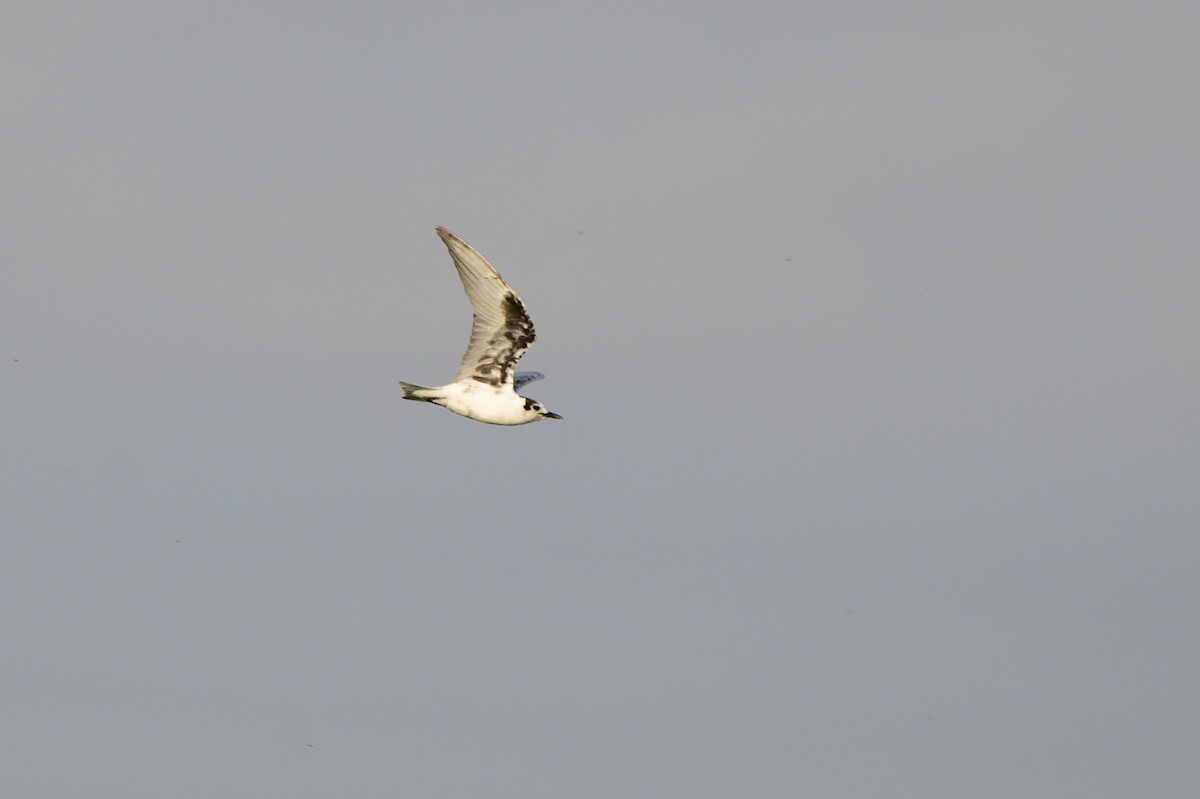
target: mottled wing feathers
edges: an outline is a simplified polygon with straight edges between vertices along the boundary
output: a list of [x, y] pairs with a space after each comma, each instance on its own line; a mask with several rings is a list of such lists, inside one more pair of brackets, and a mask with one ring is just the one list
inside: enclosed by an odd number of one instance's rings
[[454, 381], [471, 379], [494, 386], [514, 383], [514, 366], [535, 340], [534, 327], [520, 299], [485, 258], [465, 242], [440, 226], [437, 231], [449, 250], [474, 312], [470, 342]]

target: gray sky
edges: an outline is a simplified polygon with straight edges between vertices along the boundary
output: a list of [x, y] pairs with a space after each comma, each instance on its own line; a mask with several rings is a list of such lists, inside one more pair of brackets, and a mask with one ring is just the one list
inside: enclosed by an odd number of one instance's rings
[[[25, 797], [1176, 797], [1200, 794], [1200, 347], [1200, 8], [1193, 2], [1132, 3], [566, 4], [25, 3], [11, 4], [0, 32], [0, 400], [3, 404], [0, 563], [0, 796]], [[471, 312], [434, 226], [445, 225], [481, 250], [525, 298], [541, 337], [522, 365], [549, 375], [527, 390], [566, 419], [505, 430], [400, 400], [399, 378], [430, 385], [451, 377], [466, 342]]]

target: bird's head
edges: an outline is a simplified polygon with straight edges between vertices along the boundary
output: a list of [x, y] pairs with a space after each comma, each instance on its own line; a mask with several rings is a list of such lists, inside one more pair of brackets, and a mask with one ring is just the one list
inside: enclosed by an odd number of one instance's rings
[[562, 419], [561, 416], [548, 410], [543, 404], [536, 400], [529, 398], [524, 398], [525, 410], [534, 417], [530, 421], [540, 420], [544, 418], [555, 419]]

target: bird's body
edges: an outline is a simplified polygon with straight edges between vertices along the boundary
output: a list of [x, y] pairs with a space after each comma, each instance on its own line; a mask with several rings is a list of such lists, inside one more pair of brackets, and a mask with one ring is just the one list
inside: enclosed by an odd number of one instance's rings
[[467, 243], [440, 226], [437, 231], [447, 247], [475, 312], [470, 341], [458, 373], [451, 383], [436, 387], [423, 387], [401, 381], [405, 399], [430, 402], [440, 405], [457, 414], [482, 422], [500, 425], [519, 425], [546, 418], [561, 419], [536, 401], [517, 394], [515, 389], [544, 375], [536, 372], [514, 372], [516, 363], [536, 339], [534, 328], [521, 300], [487, 261]]

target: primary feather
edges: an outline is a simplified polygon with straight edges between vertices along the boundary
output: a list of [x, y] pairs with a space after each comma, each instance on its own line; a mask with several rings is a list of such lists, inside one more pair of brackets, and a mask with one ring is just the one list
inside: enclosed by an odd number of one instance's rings
[[534, 326], [520, 299], [489, 262], [467, 243], [440, 226], [437, 231], [447, 246], [474, 312], [473, 324], [469, 343], [454, 381], [470, 379], [496, 386], [513, 383], [513, 368], [535, 340]]

